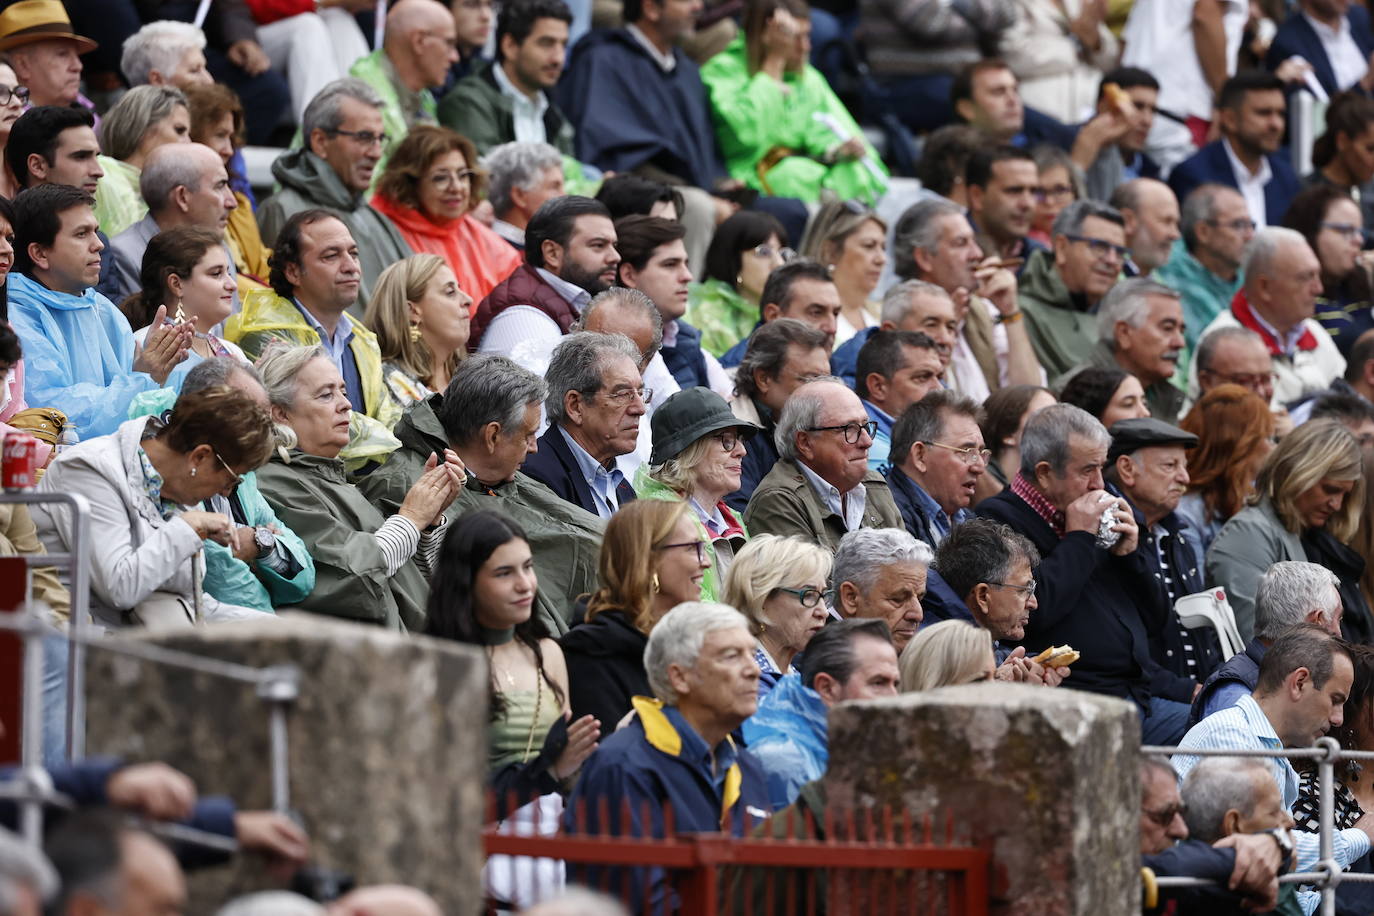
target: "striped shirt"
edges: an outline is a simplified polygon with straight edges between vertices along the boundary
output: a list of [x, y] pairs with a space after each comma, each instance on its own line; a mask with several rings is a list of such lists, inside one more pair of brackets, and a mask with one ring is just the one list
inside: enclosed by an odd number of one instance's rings
[[[1157, 524], [1150, 529], [1148, 535], [1153, 543], [1162, 581], [1172, 607], [1181, 596], [1177, 594], [1173, 572], [1167, 551], [1164, 546], [1164, 539], [1171, 536], [1168, 530]], [[1198, 680], [1198, 654], [1192, 634], [1182, 623], [1176, 614], [1171, 614], [1174, 623], [1179, 629], [1188, 677]]]
[[[1239, 699], [1235, 705], [1208, 716], [1187, 732], [1171, 761], [1180, 781], [1184, 779], [1203, 757], [1185, 754], [1187, 749], [1282, 749], [1282, 743], [1265, 714], [1250, 694]], [[1369, 851], [1371, 845], [1368, 836], [1360, 829], [1346, 829], [1333, 832], [1334, 859], [1344, 869]], [[1299, 798], [1299, 780], [1296, 770], [1286, 758], [1259, 758], [1271, 771], [1280, 789], [1285, 807], [1291, 810]], [[1310, 871], [1320, 859], [1319, 839], [1316, 833], [1295, 831], [1295, 871]], [[1321, 899], [1319, 895], [1309, 891], [1299, 891], [1299, 901], [1306, 913], [1312, 913]]]

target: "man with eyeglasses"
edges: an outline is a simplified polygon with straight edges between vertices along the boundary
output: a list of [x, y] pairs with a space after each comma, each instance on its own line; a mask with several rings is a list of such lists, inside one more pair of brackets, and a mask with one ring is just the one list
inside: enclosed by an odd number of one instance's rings
[[264, 242], [273, 248], [283, 225], [295, 214], [308, 209], [322, 208], [344, 222], [357, 245], [362, 279], [355, 302], [348, 311], [361, 321], [375, 281], [387, 266], [414, 254], [394, 224], [368, 204], [365, 196], [378, 167], [387, 138], [383, 128], [382, 100], [368, 84], [352, 77], [330, 82], [307, 106], [301, 125], [302, 147], [281, 154], [272, 165], [272, 173], [282, 189], [259, 203], [256, 214]]
[[380, 173], [389, 154], [413, 125], [437, 123], [437, 102], [431, 90], [441, 87], [447, 80], [450, 66], [459, 60], [455, 21], [450, 10], [435, 0], [407, 0], [393, 5], [387, 15], [383, 46], [356, 61], [348, 72], [350, 76], [360, 79], [372, 87], [382, 101], [381, 114], [387, 137], [375, 172]]
[[844, 534], [862, 527], [903, 527], [902, 517], [882, 476], [868, 468], [867, 459], [876, 429], [858, 396], [837, 379], [828, 377], [801, 384], [784, 405], [773, 436], [780, 458], [754, 492], [745, 511], [745, 523], [750, 532], [801, 536], [835, 552]]
[[1032, 253], [1020, 281], [1018, 298], [1036, 356], [1050, 378], [1057, 378], [1087, 361], [1098, 336], [1097, 305], [1118, 280], [1130, 252], [1125, 246], [1124, 220], [1118, 211], [1095, 200], [1078, 200], [1063, 209], [1052, 225], [1053, 250]]
[[1244, 199], [1236, 189], [1213, 183], [1199, 186], [1182, 200], [1179, 225], [1182, 238], [1173, 244], [1168, 260], [1154, 271], [1153, 278], [1180, 292], [1184, 309], [1186, 350], [1182, 365], [1189, 362], [1188, 354], [1197, 348], [1203, 331], [1230, 303], [1239, 289], [1242, 279], [1240, 268], [1246, 246], [1254, 235], [1255, 228]]
[[1162, 618], [1164, 598], [1153, 575], [1138, 553], [1139, 528], [1127, 502], [1106, 490], [1103, 479], [1111, 438], [1102, 424], [1085, 411], [1066, 403], [1037, 410], [1026, 423], [1021, 442], [1021, 468], [1009, 489], [978, 504], [977, 514], [1002, 523], [1029, 539], [1043, 558], [1036, 574], [1037, 613], [1029, 618], [1022, 643], [1030, 655], [1052, 645], [1069, 644], [1081, 653], [1068, 687], [1134, 701], [1142, 723], [1143, 741], [1153, 744], [1172, 744], [1185, 732], [1189, 706], [1156, 694], [1153, 685], [1161, 670], [1150, 655], [1151, 622]]
[[583, 331], [567, 335], [554, 351], [545, 376], [549, 388], [545, 407], [550, 427], [538, 440], [538, 451], [526, 459], [522, 470], [566, 501], [608, 520], [622, 504], [637, 498], [632, 486], [615, 459], [634, 451], [652, 391], [645, 389], [638, 365], [642, 355], [629, 338], [619, 334], [603, 334]]
[[859, 353], [856, 367], [857, 377], [856, 390], [876, 428], [873, 445], [869, 451], [868, 462], [872, 470], [883, 472], [888, 465], [895, 422], [908, 408], [933, 391], [942, 388], [941, 377], [944, 366], [935, 341], [921, 332], [897, 331], [880, 331], [869, 337]]
[[[1346, 370], [1346, 362], [1331, 337], [1314, 318], [1316, 301], [1322, 291], [1321, 263], [1304, 237], [1295, 230], [1270, 226], [1258, 231], [1245, 253], [1243, 285], [1226, 311], [1219, 314], [1204, 332], [1204, 337], [1222, 327], [1245, 327], [1259, 335], [1270, 355], [1270, 371], [1274, 373], [1273, 402], [1276, 407], [1290, 404], [1309, 392], [1325, 389]], [[1188, 385], [1190, 393], [1199, 391], [1200, 365], [1193, 365]]]
[[841, 702], [897, 696], [900, 682], [898, 658], [885, 623], [877, 619], [858, 618], [832, 621], [811, 637], [800, 660], [801, 672], [786, 675], [761, 699], [757, 712], [743, 723], [744, 740], [765, 771], [772, 807], [777, 812], [795, 802], [804, 785], [823, 776], [828, 762], [828, 711]]
[[1280, 152], [1286, 125], [1286, 106], [1283, 81], [1274, 74], [1262, 71], [1241, 71], [1225, 81], [1217, 96], [1216, 109], [1222, 137], [1206, 145], [1171, 170], [1168, 182], [1180, 199], [1185, 199], [1200, 184], [1216, 183], [1237, 189], [1245, 199], [1249, 216], [1258, 226], [1279, 224], [1301, 185], [1288, 158]]
[[827, 376], [829, 352], [824, 334], [810, 325], [792, 318], [780, 318], [757, 329], [748, 339], [747, 348], [735, 374], [735, 395], [730, 402], [731, 410], [738, 418], [761, 427], [763, 432], [751, 440], [742, 464], [740, 489], [727, 496], [726, 501], [736, 512], [743, 512], [756, 487], [772, 469], [779, 457], [774, 438], [776, 423], [788, 399], [802, 384]]
[[1188, 485], [1187, 450], [1197, 446], [1198, 437], [1158, 419], [1149, 417], [1119, 421], [1111, 427], [1112, 443], [1108, 455], [1107, 480], [1124, 495], [1138, 515], [1141, 534], [1138, 552], [1162, 593], [1159, 601], [1164, 612], [1152, 631], [1152, 657], [1162, 670], [1152, 686], [1160, 694], [1189, 705], [1201, 690], [1200, 685], [1226, 660], [1214, 630], [1206, 626], [1191, 630], [1183, 626], [1173, 608], [1179, 599], [1205, 590], [1202, 560], [1184, 533], [1187, 522], [1175, 511]]

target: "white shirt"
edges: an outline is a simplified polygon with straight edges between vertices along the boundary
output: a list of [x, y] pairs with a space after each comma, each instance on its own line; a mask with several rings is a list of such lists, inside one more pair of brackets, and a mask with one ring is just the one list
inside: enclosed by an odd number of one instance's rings
[[[483, 335], [478, 352], [503, 354], [524, 367], [542, 376], [547, 367], [549, 356], [563, 335], [556, 321], [534, 306], [516, 305], [507, 308], [493, 318]], [[591, 297], [586, 291], [542, 268], [536, 268], [538, 275], [569, 302], [575, 314], [580, 314]]]
[[635, 451], [617, 457], [617, 465], [628, 480], [633, 481], [640, 466], [647, 464], [652, 451], [652, 440], [651, 419], [658, 406], [681, 388], [668, 369], [661, 355], [657, 352], [642, 374], [643, 386], [653, 391], [653, 396], [646, 405], [647, 412], [640, 419], [639, 431]]
[[631, 24], [626, 27], [628, 32], [651, 56], [662, 70], [666, 73], [672, 72], [676, 66], [675, 56], [670, 52], [666, 55], [660, 51], [637, 26]]
[[524, 143], [547, 143], [547, 137], [544, 116], [549, 106], [547, 98], [542, 91], [536, 93], [536, 100], [532, 99], [512, 83], [500, 62], [492, 66], [493, 78], [503, 95], [511, 99], [513, 104], [514, 132], [516, 141]]
[[834, 514], [841, 518], [847, 531], [854, 531], [861, 527], [866, 506], [866, 489], [862, 483], [857, 484], [851, 491], [842, 495], [838, 489], [821, 478], [813, 471], [798, 460], [797, 465], [824, 505]]
[[1259, 226], [1263, 227], [1268, 224], [1264, 189], [1272, 177], [1272, 170], [1267, 157], [1261, 157], [1261, 166], [1258, 174], [1252, 174], [1235, 154], [1228, 140], [1223, 138], [1222, 143], [1240, 192], [1245, 199], [1251, 219]]
[[1342, 15], [1338, 28], [1333, 28], [1311, 17], [1305, 11], [1300, 13], [1317, 35], [1326, 54], [1338, 87], [1342, 90], [1349, 89], [1367, 74], [1368, 62], [1353, 39], [1348, 18]]
[[[1181, 117], [1194, 116], [1206, 120], [1211, 120], [1214, 94], [1204, 75], [1195, 49], [1191, 24], [1195, 0], [1135, 0], [1123, 32], [1124, 51], [1121, 65], [1144, 68], [1160, 82], [1158, 106]], [[1234, 74], [1237, 55], [1249, 13], [1248, 3], [1237, 0], [1224, 0], [1223, 23], [1226, 45], [1227, 75]], [[1168, 119], [1156, 118], [1157, 124]]]

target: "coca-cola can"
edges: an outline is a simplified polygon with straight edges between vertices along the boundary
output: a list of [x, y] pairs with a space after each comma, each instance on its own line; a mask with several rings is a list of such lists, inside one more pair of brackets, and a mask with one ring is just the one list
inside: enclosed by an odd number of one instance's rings
[[0, 463], [0, 484], [6, 492], [14, 492], [33, 488], [37, 483], [37, 440], [29, 434], [15, 430], [7, 433], [4, 437], [2, 459]]

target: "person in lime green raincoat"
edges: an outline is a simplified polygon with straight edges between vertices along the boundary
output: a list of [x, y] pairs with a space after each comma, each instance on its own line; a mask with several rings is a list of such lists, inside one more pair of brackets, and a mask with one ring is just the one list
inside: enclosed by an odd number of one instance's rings
[[744, 13], [744, 32], [703, 66], [700, 73], [709, 93], [713, 121], [730, 176], [765, 194], [817, 202], [826, 190], [843, 199], [857, 198], [872, 204], [886, 191], [888, 174], [879, 157], [820, 72], [806, 62], [810, 43], [806, 41], [807, 14], [797, 0], [751, 0]]

